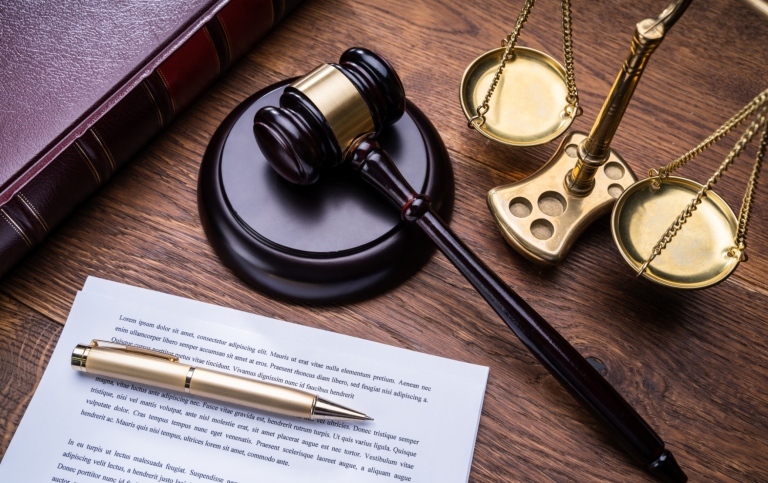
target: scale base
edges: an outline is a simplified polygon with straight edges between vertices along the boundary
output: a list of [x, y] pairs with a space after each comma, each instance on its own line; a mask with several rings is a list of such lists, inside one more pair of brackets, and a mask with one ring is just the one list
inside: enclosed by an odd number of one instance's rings
[[532, 261], [547, 265], [555, 265], [565, 257], [576, 239], [592, 222], [610, 211], [617, 198], [631, 185], [636, 182], [637, 178], [627, 163], [612, 149], [607, 161], [595, 174], [593, 190], [587, 196], [576, 196], [565, 187], [565, 179], [578, 161], [578, 145], [586, 138], [586, 134], [574, 132], [565, 137], [555, 154], [540, 170], [525, 180], [492, 189], [487, 196], [488, 206], [505, 240], [521, 254]]

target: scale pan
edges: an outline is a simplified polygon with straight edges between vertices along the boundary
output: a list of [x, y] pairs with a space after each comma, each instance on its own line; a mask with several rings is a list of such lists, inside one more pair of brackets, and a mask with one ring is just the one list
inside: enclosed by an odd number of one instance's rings
[[[694, 289], [709, 287], [725, 279], [738, 265], [740, 259], [727, 255], [733, 246], [737, 230], [737, 218], [727, 204], [714, 191], [708, 191], [706, 196], [671, 241], [649, 265], [643, 276], [659, 284], [675, 288]], [[702, 186], [693, 181], [677, 177], [668, 177], [657, 192], [652, 189], [653, 179], [648, 178], [631, 185], [618, 199], [611, 215], [611, 226], [613, 237], [622, 256], [637, 273], [663, 234], [693, 199]]]
[[[532, 146], [547, 143], [561, 134], [571, 125], [572, 117], [565, 115], [568, 93], [565, 69], [553, 58], [537, 50], [516, 46], [514, 60], [507, 63], [489, 103], [489, 111], [485, 114], [486, 122], [477, 130], [491, 140], [514, 146]], [[468, 120], [475, 116], [488, 91], [505, 51], [503, 47], [485, 53], [468, 66], [462, 78], [460, 92], [462, 108]]]

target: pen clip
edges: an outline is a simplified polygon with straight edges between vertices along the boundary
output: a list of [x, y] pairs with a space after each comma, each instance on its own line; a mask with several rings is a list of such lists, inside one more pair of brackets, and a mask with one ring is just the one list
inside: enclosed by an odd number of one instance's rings
[[178, 362], [179, 358], [170, 354], [128, 345], [114, 343], [107, 341], [94, 339], [91, 343], [91, 347], [97, 347], [107, 349], [116, 350], [168, 360], [172, 362]]

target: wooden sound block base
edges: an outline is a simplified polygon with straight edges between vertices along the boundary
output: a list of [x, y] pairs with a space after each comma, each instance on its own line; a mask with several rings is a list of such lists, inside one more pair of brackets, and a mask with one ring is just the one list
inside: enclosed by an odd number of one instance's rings
[[[342, 302], [379, 293], [399, 283], [418, 269], [432, 254], [431, 242], [417, 229], [403, 222], [397, 209], [346, 167], [327, 172], [317, 184], [303, 187], [290, 184], [277, 175], [267, 163], [253, 136], [253, 117], [261, 107], [279, 105], [279, 98], [289, 80], [265, 88], [245, 101], [228, 116], [214, 134], [203, 157], [198, 184], [198, 206], [204, 230], [217, 255], [240, 278], [262, 291], [297, 301], [320, 303]], [[437, 212], [445, 219], [450, 215], [453, 198], [453, 177], [448, 154], [438, 133], [422, 112], [408, 100], [404, 117], [384, 131], [379, 139], [410, 185], [430, 197]]]

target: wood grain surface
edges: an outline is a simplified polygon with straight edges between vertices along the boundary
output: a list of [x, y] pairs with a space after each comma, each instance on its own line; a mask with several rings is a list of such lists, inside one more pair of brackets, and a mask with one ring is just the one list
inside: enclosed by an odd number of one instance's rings
[[[612, 443], [605, 432], [543, 369], [441, 254], [436, 254], [413, 278], [374, 298], [343, 305], [313, 306], [272, 298], [249, 288], [220, 264], [206, 240], [198, 217], [196, 191], [198, 168], [208, 140], [224, 117], [247, 96], [276, 81], [303, 74], [321, 62], [335, 62], [346, 48], [359, 45], [377, 50], [399, 70], [408, 96], [432, 119], [447, 145], [455, 172], [456, 198], [451, 226], [473, 250], [586, 356], [601, 360], [608, 380], [658, 432], [693, 481], [768, 482], [768, 187], [759, 183], [748, 240], [749, 258], [722, 284], [702, 291], [673, 291], [636, 278], [614, 247], [607, 217], [590, 226], [561, 265], [547, 270], [530, 264], [505, 244], [485, 206], [485, 194], [493, 187], [526, 178], [551, 156], [557, 143], [525, 149], [500, 146], [469, 130], [458, 103], [458, 86], [464, 69], [478, 55], [498, 45], [513, 25], [522, 2], [433, 0], [390, 2], [379, 0], [309, 0], [67, 221], [45, 243], [0, 282], [0, 459], [6, 450], [47, 363], [77, 290], [91, 275], [490, 367], [490, 375], [469, 481], [591, 481], [636, 482], [653, 480]], [[688, 151], [768, 85], [768, 20], [734, 0], [695, 1], [651, 59], [612, 145], [640, 175]], [[588, 132], [627, 53], [635, 22], [659, 14], [668, 0], [617, 1], [573, 2], [576, 77], [585, 113], [571, 128]], [[519, 42], [561, 57], [560, 9], [557, 1], [538, 2]], [[755, 150], [752, 146], [715, 189], [736, 211], [739, 207]], [[714, 171], [737, 138], [730, 136], [680, 173], [703, 182]]]

